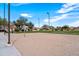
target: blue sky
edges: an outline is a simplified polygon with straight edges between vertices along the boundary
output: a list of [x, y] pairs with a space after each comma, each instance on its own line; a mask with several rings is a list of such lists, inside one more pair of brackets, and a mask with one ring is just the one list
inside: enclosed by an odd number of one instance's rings
[[[49, 12], [50, 16], [50, 25], [55, 26], [61, 26], [66, 25], [75, 26], [79, 26], [79, 4], [77, 3], [26, 3], [14, 4], [15, 3], [11, 4], [11, 21], [17, 20], [20, 16], [22, 16], [28, 18], [29, 23], [30, 21], [34, 23], [34, 25], [38, 27], [38, 22], [40, 25], [41, 26], [45, 24], [49, 25], [48, 24], [48, 17], [47, 12]], [[0, 16], [3, 17], [3, 6], [4, 8], [3, 4], [0, 4]], [[6, 19], [7, 17], [7, 3], [6, 5]], [[39, 22], [38, 20], [39, 17]]]

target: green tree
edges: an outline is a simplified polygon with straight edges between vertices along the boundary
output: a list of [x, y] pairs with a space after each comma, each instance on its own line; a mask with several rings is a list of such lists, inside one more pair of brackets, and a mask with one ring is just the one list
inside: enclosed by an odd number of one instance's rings
[[43, 24], [42, 29], [47, 30], [49, 30], [49, 25], [44, 25]]
[[24, 17], [20, 17], [16, 22], [18, 26], [19, 24], [21, 26], [26, 24], [27, 20], [28, 19]]
[[27, 23], [28, 19], [23, 17], [18, 17], [20, 18], [15, 21], [13, 21], [13, 24], [16, 25], [18, 31], [21, 30], [22, 30], [23, 26], [24, 25], [28, 26], [28, 27], [31, 32], [34, 26], [35, 25], [31, 22], [28, 23], [28, 21]]
[[8, 23], [7, 19], [3, 19], [3, 24], [6, 26]]
[[0, 25], [7, 25], [8, 23], [6, 19], [2, 19], [0, 16]]
[[30, 31], [32, 31], [32, 30], [34, 26], [35, 25], [31, 22], [30, 22], [26, 25], [28, 25]]
[[64, 25], [61, 29], [61, 30], [65, 30], [68, 31], [69, 30], [69, 26], [68, 25]]
[[0, 25], [2, 25], [2, 18], [0, 16]]
[[13, 21], [13, 24], [17, 27], [16, 30], [18, 31], [22, 30], [23, 25], [26, 25], [28, 20], [26, 19], [28, 18], [22, 17], [18, 17], [20, 18], [15, 21]]
[[27, 18], [23, 17], [18, 17], [20, 18], [15, 21], [12, 22], [17, 26], [15, 27], [18, 27], [19, 28], [23, 26], [24, 24], [25, 26], [27, 22]]
[[58, 26], [54, 29], [57, 31], [61, 31], [61, 28], [63, 27]]

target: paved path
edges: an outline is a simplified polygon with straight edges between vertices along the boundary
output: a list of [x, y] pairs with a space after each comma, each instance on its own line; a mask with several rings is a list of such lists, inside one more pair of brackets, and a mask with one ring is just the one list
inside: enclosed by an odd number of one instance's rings
[[21, 55], [17, 49], [12, 45], [13, 46], [8, 46], [6, 45], [7, 41], [7, 33], [4, 37], [4, 33], [0, 33], [0, 56], [20, 56]]

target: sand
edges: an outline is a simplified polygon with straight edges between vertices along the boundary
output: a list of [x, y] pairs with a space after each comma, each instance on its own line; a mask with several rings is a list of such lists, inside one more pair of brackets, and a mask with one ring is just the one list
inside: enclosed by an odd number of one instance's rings
[[24, 38], [24, 33], [20, 33], [22, 34], [11, 34], [11, 40], [12, 42], [21, 54], [23, 56], [79, 56], [79, 35], [70, 35], [58, 34], [44, 33], [26, 33]]

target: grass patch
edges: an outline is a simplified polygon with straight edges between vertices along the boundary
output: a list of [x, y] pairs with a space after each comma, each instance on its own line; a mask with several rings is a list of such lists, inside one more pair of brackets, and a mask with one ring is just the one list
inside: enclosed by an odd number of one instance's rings
[[[30, 31], [24, 33], [49, 33], [60, 34], [68, 34], [75, 35], [79, 35], [79, 31]], [[23, 33], [25, 32], [14, 32], [17, 33]]]
[[79, 31], [55, 31], [51, 33], [62, 34], [68, 34], [75, 35], [79, 35]]

